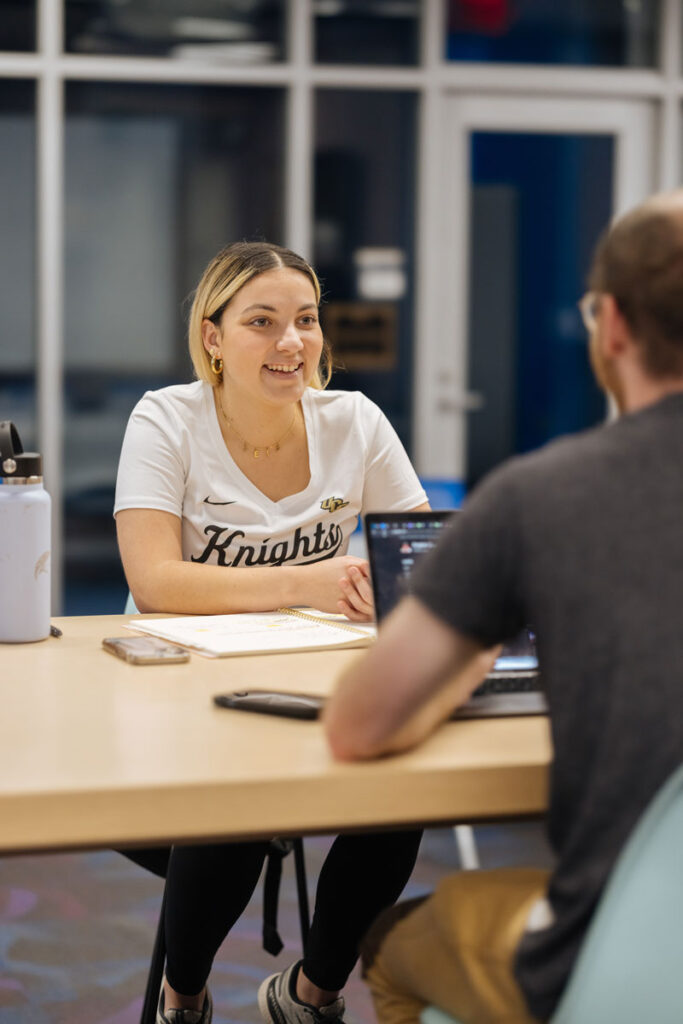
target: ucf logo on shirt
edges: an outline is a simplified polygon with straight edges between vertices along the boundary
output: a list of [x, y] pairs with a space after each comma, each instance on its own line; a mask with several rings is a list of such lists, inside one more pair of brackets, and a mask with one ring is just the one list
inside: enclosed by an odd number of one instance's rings
[[350, 503], [344, 499], [332, 496], [325, 499], [320, 503], [321, 509], [327, 512], [332, 513], [347, 506]]

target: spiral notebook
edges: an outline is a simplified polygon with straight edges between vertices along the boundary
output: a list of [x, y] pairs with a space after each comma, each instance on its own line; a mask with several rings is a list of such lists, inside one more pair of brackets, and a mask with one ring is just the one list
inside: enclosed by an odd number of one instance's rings
[[160, 637], [207, 657], [225, 657], [243, 655], [308, 651], [328, 649], [366, 647], [372, 642], [377, 632], [373, 624], [352, 624], [343, 616], [318, 611], [314, 609], [283, 608], [273, 612], [255, 613], [239, 613], [220, 615], [171, 617], [155, 619], [133, 619], [126, 628]]

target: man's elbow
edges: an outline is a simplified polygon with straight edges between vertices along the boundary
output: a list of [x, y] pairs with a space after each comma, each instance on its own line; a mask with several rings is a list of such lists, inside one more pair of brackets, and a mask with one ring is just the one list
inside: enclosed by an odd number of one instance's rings
[[328, 744], [331, 754], [335, 760], [343, 762], [349, 762], [361, 759], [359, 754], [354, 744], [349, 742], [346, 736], [336, 736], [328, 732], [327, 737]]
[[372, 730], [367, 728], [367, 723], [363, 722], [351, 723], [342, 721], [339, 716], [333, 714], [325, 717], [323, 724], [328, 745], [335, 760], [347, 762], [370, 759], [379, 755], [382, 751], [376, 737], [372, 735]]
[[343, 736], [333, 738], [327, 737], [330, 750], [334, 759], [343, 762], [351, 762], [367, 760], [380, 756], [384, 752], [378, 744], [366, 744], [362, 742], [358, 742], [358, 738]]

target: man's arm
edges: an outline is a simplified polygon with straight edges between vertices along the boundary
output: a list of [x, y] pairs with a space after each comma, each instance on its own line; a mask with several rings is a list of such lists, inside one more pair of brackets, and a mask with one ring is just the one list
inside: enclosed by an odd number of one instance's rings
[[464, 703], [490, 670], [498, 652], [485, 649], [474, 640], [451, 628], [414, 597], [406, 597], [394, 610], [383, 625], [374, 646], [342, 676], [324, 714], [324, 727], [333, 755], [340, 760], [360, 760], [400, 751], [418, 744], [459, 705]]

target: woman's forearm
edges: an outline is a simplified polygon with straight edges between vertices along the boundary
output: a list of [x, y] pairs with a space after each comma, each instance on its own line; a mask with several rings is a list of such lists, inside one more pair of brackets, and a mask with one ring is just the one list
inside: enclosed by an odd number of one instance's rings
[[139, 612], [167, 612], [179, 614], [217, 614], [235, 612], [266, 611], [302, 602], [298, 593], [303, 590], [299, 567], [249, 568], [220, 567], [177, 560], [167, 560], [147, 569], [140, 578], [131, 580], [131, 592]]
[[339, 556], [309, 565], [271, 567], [234, 568], [192, 563], [176, 559], [162, 559], [129, 577], [132, 595], [140, 612], [169, 612], [179, 614], [216, 614], [238, 612], [266, 611], [293, 605], [306, 605], [328, 612], [342, 612], [356, 619], [370, 619], [373, 611], [371, 600], [362, 596], [367, 585], [364, 560], [351, 556]]
[[180, 519], [164, 512], [134, 509], [120, 512], [117, 516], [117, 529], [120, 551], [129, 586], [137, 607], [142, 612], [165, 612], [179, 614], [216, 614], [238, 612], [266, 611], [293, 605], [306, 605], [330, 612], [343, 611], [355, 618], [370, 618], [372, 613], [371, 597], [367, 596], [366, 561], [352, 556], [337, 556], [307, 565], [238, 567], [221, 566], [182, 560]]

